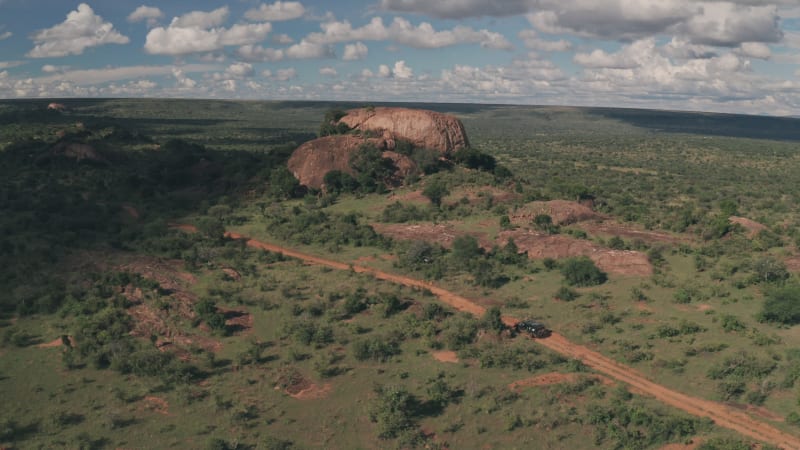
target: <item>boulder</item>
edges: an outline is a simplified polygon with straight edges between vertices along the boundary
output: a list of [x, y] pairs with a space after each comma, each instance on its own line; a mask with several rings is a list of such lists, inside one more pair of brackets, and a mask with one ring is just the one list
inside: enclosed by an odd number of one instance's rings
[[400, 139], [410, 141], [415, 147], [435, 149], [444, 155], [449, 155], [470, 145], [463, 125], [456, 117], [432, 111], [393, 107], [377, 107], [350, 110], [338, 121], [345, 124], [352, 129], [361, 131], [368, 135], [382, 136], [385, 141], [393, 146], [394, 140]]
[[355, 175], [350, 163], [352, 155], [364, 144], [372, 145], [383, 151], [383, 157], [391, 159], [397, 168], [395, 179], [399, 181], [417, 169], [415, 164], [409, 157], [388, 150], [389, 142], [380, 138], [366, 138], [354, 135], [332, 135], [306, 142], [295, 150], [288, 161], [288, 168], [302, 185], [317, 189], [323, 188], [324, 178], [328, 172], [336, 170], [350, 174]]

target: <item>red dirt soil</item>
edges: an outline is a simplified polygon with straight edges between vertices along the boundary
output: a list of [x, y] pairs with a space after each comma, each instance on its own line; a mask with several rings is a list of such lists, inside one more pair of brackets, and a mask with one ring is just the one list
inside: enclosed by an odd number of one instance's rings
[[[800, 449], [800, 438], [782, 431], [735, 408], [720, 403], [691, 396], [665, 387], [649, 380], [641, 373], [587, 348], [570, 341], [555, 331], [551, 336], [545, 339], [536, 339], [535, 342], [563, 355], [577, 359], [605, 375], [627, 384], [634, 389], [652, 396], [662, 402], [697, 416], [711, 418], [717, 425], [728, 428], [748, 437], [773, 444], [785, 449]], [[477, 316], [482, 316], [486, 309], [463, 297], [424, 281], [376, 270], [371, 268], [338, 262], [276, 245], [249, 239], [239, 234], [230, 232], [225, 235], [233, 239], [246, 239], [249, 246], [279, 253], [314, 264], [371, 275], [376, 278], [407, 286], [427, 289], [445, 303], [460, 311], [468, 312]], [[518, 320], [512, 317], [503, 317], [504, 322], [511, 325]]]
[[148, 396], [143, 399], [145, 409], [164, 415], [169, 415], [168, 408], [169, 407], [168, 403], [165, 399], [158, 397], [152, 396]]
[[502, 231], [495, 242], [491, 241], [486, 233], [476, 232], [469, 233], [456, 230], [455, 226], [449, 223], [393, 224], [375, 223], [371, 225], [377, 233], [401, 240], [420, 240], [441, 245], [446, 248], [450, 247], [458, 236], [471, 235], [477, 239], [480, 246], [489, 251], [495, 243], [504, 246], [511, 237], [521, 252], [527, 252], [530, 259], [542, 259], [546, 258], [561, 259], [579, 256], [586, 256], [592, 259], [602, 270], [620, 275], [649, 276], [653, 274], [653, 267], [644, 253], [635, 251], [613, 250], [606, 248], [587, 240], [579, 239], [565, 235], [552, 235], [526, 230], [518, 230]]
[[800, 256], [792, 256], [790, 257], [789, 257], [784, 261], [788, 270], [792, 272], [800, 272]]
[[452, 351], [439, 351], [435, 352], [431, 352], [434, 359], [441, 362], [454, 363], [458, 363], [459, 359], [456, 352]]
[[587, 221], [576, 225], [576, 226], [591, 235], [610, 236], [616, 236], [630, 241], [640, 240], [652, 244], [672, 244], [689, 243], [693, 240], [687, 236], [680, 236], [658, 231], [644, 230], [629, 224], [624, 224], [611, 220], [607, 220], [600, 222]]
[[743, 227], [748, 233], [748, 237], [755, 237], [758, 233], [767, 229], [767, 227], [760, 223], [744, 217], [730, 216], [728, 221], [733, 224], [737, 224]]
[[532, 222], [537, 215], [549, 215], [555, 225], [566, 225], [584, 221], [604, 218], [587, 206], [579, 203], [565, 200], [553, 200], [551, 201], [535, 201], [527, 204], [508, 214], [512, 223], [516, 225], [527, 226]]

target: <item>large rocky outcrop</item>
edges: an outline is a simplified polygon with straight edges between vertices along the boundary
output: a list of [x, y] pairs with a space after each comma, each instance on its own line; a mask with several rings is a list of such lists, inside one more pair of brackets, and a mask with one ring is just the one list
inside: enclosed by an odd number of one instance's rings
[[354, 135], [334, 135], [320, 138], [305, 143], [295, 150], [288, 161], [288, 168], [302, 185], [317, 189], [323, 187], [324, 176], [329, 172], [336, 170], [350, 174], [355, 175], [350, 163], [352, 155], [364, 144], [372, 145], [383, 151], [383, 157], [391, 159], [397, 168], [396, 179], [402, 179], [417, 169], [412, 160], [406, 156], [389, 150], [386, 140], [379, 138], [366, 138]]
[[392, 146], [392, 140], [399, 139], [410, 141], [415, 147], [435, 149], [445, 155], [449, 155], [458, 150], [470, 146], [463, 124], [453, 116], [432, 111], [390, 107], [352, 109], [338, 121], [345, 124], [352, 129], [381, 136]]

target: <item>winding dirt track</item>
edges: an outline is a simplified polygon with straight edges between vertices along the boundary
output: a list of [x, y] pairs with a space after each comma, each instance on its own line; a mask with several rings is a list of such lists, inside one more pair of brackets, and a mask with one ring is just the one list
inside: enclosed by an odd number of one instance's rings
[[[583, 346], [573, 343], [558, 333], [553, 333], [550, 337], [534, 341], [565, 356], [580, 360], [585, 364], [606, 375], [631, 386], [635, 391], [648, 394], [662, 402], [685, 411], [693, 415], [712, 419], [716, 424], [733, 430], [745, 436], [775, 445], [781, 448], [800, 450], [800, 438], [784, 432], [762, 421], [753, 418], [743, 412], [720, 403], [690, 396], [654, 383], [637, 371], [602, 355]], [[352, 270], [357, 273], [369, 274], [375, 278], [407, 286], [426, 289], [436, 295], [440, 300], [458, 310], [481, 316], [486, 309], [465, 298], [427, 282], [403, 276], [388, 273], [362, 266], [343, 263], [318, 257], [280, 246], [251, 239], [236, 233], [228, 232], [225, 236], [235, 239], [244, 239], [248, 246], [275, 252], [310, 263], [342, 270]], [[504, 322], [512, 326], [518, 320], [512, 317], [503, 317]]]

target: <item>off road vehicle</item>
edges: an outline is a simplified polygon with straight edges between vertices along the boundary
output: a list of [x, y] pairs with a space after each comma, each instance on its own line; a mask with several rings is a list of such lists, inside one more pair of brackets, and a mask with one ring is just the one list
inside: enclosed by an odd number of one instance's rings
[[522, 333], [526, 333], [535, 338], [545, 338], [551, 335], [552, 331], [546, 327], [543, 323], [527, 319], [517, 323], [514, 327], [517, 332]]

